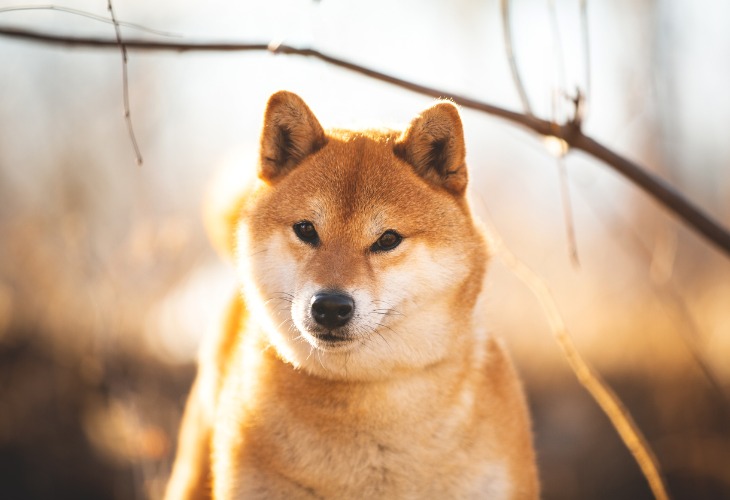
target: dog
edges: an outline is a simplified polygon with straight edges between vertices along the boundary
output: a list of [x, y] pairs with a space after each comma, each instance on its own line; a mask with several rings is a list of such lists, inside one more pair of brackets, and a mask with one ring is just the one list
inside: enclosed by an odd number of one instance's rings
[[462, 123], [456, 105], [442, 100], [418, 115], [404, 131], [324, 129], [305, 102], [292, 92], [280, 91], [269, 98], [264, 117], [257, 180], [228, 206], [207, 217], [215, 244], [233, 257], [243, 291], [235, 297], [217, 334], [207, 339], [181, 425], [177, 454], [165, 498], [268, 499], [532, 499], [540, 495], [529, 417], [521, 384], [502, 343], [488, 332], [483, 310], [483, 282], [490, 254], [480, 225], [473, 217], [465, 194], [468, 179]]

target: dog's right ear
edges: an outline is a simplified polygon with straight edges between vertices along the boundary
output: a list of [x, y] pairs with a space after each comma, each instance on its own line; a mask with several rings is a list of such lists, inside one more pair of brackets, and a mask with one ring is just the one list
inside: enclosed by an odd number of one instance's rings
[[326, 137], [323, 129], [310, 109], [300, 97], [290, 92], [280, 91], [271, 96], [267, 104], [261, 141], [259, 168], [259, 177], [266, 182], [275, 182], [294, 168], [306, 157], [323, 147], [326, 141]]
[[457, 107], [449, 101], [441, 101], [423, 112], [413, 120], [408, 128], [396, 141], [394, 149], [395, 154], [410, 164], [416, 173], [431, 183], [459, 196], [463, 196], [466, 189], [468, 176], [465, 161], [465, 149], [463, 128]]

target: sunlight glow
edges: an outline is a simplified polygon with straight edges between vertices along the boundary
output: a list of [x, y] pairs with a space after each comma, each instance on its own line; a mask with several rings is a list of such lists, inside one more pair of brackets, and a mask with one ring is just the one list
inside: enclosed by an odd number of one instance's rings
[[569, 150], [569, 146], [566, 141], [555, 136], [545, 136], [543, 139], [543, 143], [546, 148], [551, 155], [557, 158], [561, 158], [565, 156]]

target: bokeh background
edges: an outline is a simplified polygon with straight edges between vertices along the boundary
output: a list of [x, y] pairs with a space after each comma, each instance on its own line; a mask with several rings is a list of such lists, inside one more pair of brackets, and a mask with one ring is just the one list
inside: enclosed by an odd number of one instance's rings
[[[123, 115], [120, 51], [42, 45], [0, 37], [0, 499], [102, 499], [159, 498], [170, 468], [179, 418], [192, 377], [197, 344], [236, 286], [231, 268], [216, 257], [205, 238], [200, 209], [207, 182], [221, 168], [242, 172], [253, 169], [264, 104], [271, 93], [284, 88], [300, 93], [325, 125], [360, 126], [406, 123], [432, 100], [307, 58], [261, 53], [181, 53], [129, 51], [130, 112], [145, 164], [136, 166]], [[538, 136], [487, 115], [463, 109], [475, 211], [489, 217], [508, 246], [546, 281], [580, 350], [619, 394], [648, 438], [675, 498], [730, 499], [730, 260], [670, 216], [611, 169], [583, 154], [571, 151], [561, 162]], [[536, 115], [561, 121], [570, 115], [569, 97], [579, 88], [588, 96], [585, 132], [664, 177], [727, 228], [730, 223], [730, 5], [725, 0], [593, 0], [588, 2], [588, 47], [583, 40], [579, 0], [514, 0], [511, 23], [517, 62]], [[174, 1], [116, 0], [117, 19], [169, 32], [166, 36], [123, 26], [122, 36], [191, 41], [285, 41], [290, 45], [307, 46], [410, 80], [520, 111], [521, 106], [508, 66], [498, 0], [426, 0], [350, 2], [340, 0]], [[511, 347], [530, 399], [545, 498], [649, 498], [651, 494], [634, 461], [601, 411], [576, 381], [551, 334], [541, 308], [528, 289], [495, 260], [489, 278], [491, 329]], [[112, 25], [58, 10], [1, 10], [35, 5], [25, 2], [0, 0], [0, 25], [64, 34], [114, 38]], [[559, 171], [566, 173], [579, 265], [572, 260]], [[107, 1], [76, 0], [56, 4], [107, 17]]]

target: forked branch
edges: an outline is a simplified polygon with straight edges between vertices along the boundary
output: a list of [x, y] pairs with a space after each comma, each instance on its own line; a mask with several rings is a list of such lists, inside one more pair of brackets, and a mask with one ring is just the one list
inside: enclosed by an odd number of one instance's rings
[[[502, 118], [546, 136], [555, 136], [565, 141], [571, 148], [583, 151], [605, 163], [621, 174], [715, 245], [730, 257], [730, 232], [684, 197], [663, 179], [616, 153], [583, 133], [579, 119], [563, 125], [532, 116], [515, 112], [474, 99], [412, 82], [331, 56], [310, 48], [297, 48], [283, 44], [276, 45], [257, 43], [209, 43], [182, 41], [155, 41], [139, 39], [124, 39], [124, 45], [127, 50], [190, 52], [219, 52], [268, 51], [278, 54], [296, 55], [315, 58], [330, 64], [415, 92], [437, 98], [447, 97], [462, 106]], [[55, 45], [115, 49], [119, 49], [119, 41], [111, 39], [48, 34], [29, 30], [0, 26], [0, 36]]]

